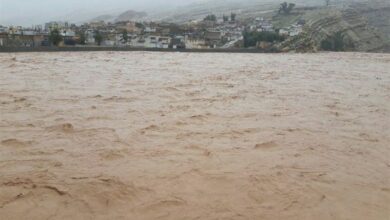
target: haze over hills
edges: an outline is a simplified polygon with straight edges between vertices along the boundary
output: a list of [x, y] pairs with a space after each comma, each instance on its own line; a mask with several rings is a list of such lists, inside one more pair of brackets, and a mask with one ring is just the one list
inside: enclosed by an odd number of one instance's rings
[[[264, 10], [277, 7], [283, 0], [278, 1], [270, 0], [156, 0], [116, 0], [112, 1], [92, 0], [86, 2], [82, 2], [74, 0], [63, 1], [53, 0], [31, 0], [27, 1], [21, 0], [0, 0], [0, 24], [7, 25], [21, 25], [28, 26], [36, 24], [42, 24], [49, 21], [56, 20], [64, 20], [75, 23], [80, 23], [89, 21], [95, 18], [100, 18], [104, 20], [110, 20], [129, 10], [144, 12], [148, 14], [148, 19], [166, 19], [184, 21], [188, 19], [193, 19], [208, 13], [225, 13], [234, 10]], [[288, 2], [296, 3], [297, 5], [306, 6], [320, 5], [324, 3], [324, 0], [292, 0]], [[338, 3], [346, 2], [375, 2], [379, 1], [355, 0], [333, 0]]]
[[63, 21], [65, 20], [74, 23], [83, 23], [101, 15], [118, 15], [128, 10], [143, 11], [149, 11], [157, 9], [171, 9], [179, 6], [188, 4], [198, 0], [115, 0], [111, 1], [95, 0], [82, 1], [74, 0], [61, 1], [59, 0], [31, 0], [27, 1], [23, 0], [0, 0], [0, 24], [9, 26], [10, 25], [19, 25], [28, 26], [40, 24], [50, 21]]
[[90, 20], [91, 21], [100, 21], [111, 22], [126, 21], [130, 21], [128, 20], [134, 21], [146, 19], [146, 18], [148, 14], [145, 12], [141, 12], [132, 10], [128, 10], [118, 15], [108, 15], [110, 14], [105, 15], [101, 15]]
[[[256, 13], [263, 14], [264, 12], [275, 11], [279, 8], [280, 3], [284, 2], [285, 0], [276, 1], [274, 0], [216, 0], [214, 1], [199, 1], [183, 6], [178, 7], [171, 10], [159, 11], [149, 16], [152, 19], [159, 20], [159, 19], [178, 22], [184, 22], [195, 19], [201, 19], [205, 16], [211, 13], [221, 16], [224, 14], [230, 14], [230, 12], [234, 12], [238, 14], [238, 16], [245, 17], [256, 15]], [[384, 0], [331, 0], [331, 4], [335, 7], [339, 8], [348, 7], [355, 5], [363, 5], [367, 8], [374, 8], [378, 9], [386, 6], [390, 6], [390, 1]], [[325, 5], [325, 0], [294, 0], [288, 1], [287, 2], [295, 3], [297, 7], [316, 7]]]
[[[213, 0], [215, 1], [207, 0], [196, 0], [194, 1], [190, 1], [186, 4], [175, 5], [174, 7], [157, 7], [144, 10], [147, 14], [147, 16], [142, 16], [143, 19], [150, 20], [161, 20], [178, 23], [186, 22], [190, 20], [203, 19], [207, 15], [213, 13], [222, 16], [222, 14], [230, 14], [231, 12], [235, 12], [244, 15], [252, 11], [255, 12], [259, 12], [275, 10], [279, 7], [279, 5], [283, 0], [279, 1], [269, 0]], [[294, 0], [293, 2], [298, 5], [305, 6], [317, 6], [323, 4], [323, 0]], [[110, 14], [101, 14], [92, 19], [95, 21], [100, 19], [106, 21], [111, 21], [120, 16], [118, 11]], [[134, 16], [137, 18], [140, 16]]]
[[[198, 20], [202, 19], [207, 15], [212, 13], [220, 16], [233, 12], [237, 13], [239, 17], [248, 18], [263, 15], [269, 12], [275, 12], [283, 0], [279, 1], [269, 0], [196, 0], [192, 1], [189, 1], [185, 4], [167, 5], [160, 7], [150, 7], [144, 10], [139, 10], [131, 8], [125, 11], [121, 10], [117, 10], [110, 13], [102, 13], [84, 20], [85, 21], [93, 21], [102, 20], [106, 21], [125, 20], [140, 20], [138, 19], [148, 20], [165, 21], [179, 23], [183, 23], [192, 20]], [[390, 7], [390, 2], [385, 0], [333, 0], [330, 4], [339, 9], [341, 8], [352, 7], [371, 11], [371, 20], [375, 20], [375, 16], [372, 16], [372, 11], [380, 10], [383, 13], [384, 8]], [[287, 2], [292, 2], [296, 4], [296, 7], [314, 7], [323, 6], [326, 2], [323, 0], [293, 0]], [[386, 23], [386, 16], [382, 17], [382, 23]], [[128, 15], [125, 16], [127, 11]]]

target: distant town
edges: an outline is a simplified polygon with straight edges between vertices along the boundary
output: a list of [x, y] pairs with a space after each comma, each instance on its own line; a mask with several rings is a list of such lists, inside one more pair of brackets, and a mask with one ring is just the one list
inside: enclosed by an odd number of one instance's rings
[[[155, 21], [144, 17], [146, 13], [129, 10], [119, 16], [114, 20], [104, 20], [104, 15], [94, 19], [89, 22], [76, 24], [64, 21], [52, 21], [45, 24], [30, 27], [12, 26], [5, 27], [0, 24], [0, 51], [14, 51], [14, 48], [30, 50], [46, 48], [63, 48], [67, 50], [89, 48], [85, 50], [93, 50], [98, 47], [109, 49], [113, 48], [162, 49], [180, 50], [185, 49], [194, 50], [213, 49], [222, 50], [226, 49], [239, 51], [247, 49], [252, 49], [262, 52], [291, 52], [342, 51], [382, 52], [390, 52], [390, 25], [387, 26], [390, 7], [386, 8], [387, 3], [367, 10], [368, 5], [354, 4], [341, 4], [337, 1], [324, 0], [323, 4], [315, 6], [298, 6], [293, 3], [283, 2], [272, 6], [269, 10], [253, 14], [240, 10], [236, 10], [211, 13], [207, 12], [195, 17], [191, 16], [186, 20], [180, 20], [171, 19]], [[192, 14], [197, 14], [196, 9]], [[378, 17], [377, 13], [383, 15]]]
[[[44, 25], [39, 25], [29, 28], [18, 26], [0, 26], [0, 47], [50, 47], [54, 46], [63, 47], [118, 47], [151, 48], [192, 49], [221, 48], [258, 48], [271, 51], [274, 45], [291, 37], [297, 36], [302, 33], [305, 21], [300, 19], [296, 24], [280, 29], [275, 29], [271, 20], [263, 17], [241, 20], [237, 19], [235, 12], [227, 15], [217, 16], [213, 14], [208, 15], [201, 20], [187, 22], [183, 24], [170, 23], [166, 22], [124, 21], [113, 22], [95, 21], [78, 25], [67, 22], [55, 21], [49, 22]], [[296, 5], [283, 3], [278, 13], [287, 13]]]

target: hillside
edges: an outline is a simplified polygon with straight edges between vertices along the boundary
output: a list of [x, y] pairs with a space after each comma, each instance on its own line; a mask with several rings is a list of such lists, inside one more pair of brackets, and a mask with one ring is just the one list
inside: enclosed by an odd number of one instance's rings
[[340, 33], [344, 36], [344, 40], [353, 43], [352, 49], [358, 51], [375, 51], [380, 49], [386, 46], [386, 39], [384, 35], [373, 27], [369, 25], [364, 16], [363, 16], [356, 11], [351, 9], [347, 9], [349, 10], [345, 10], [327, 13], [325, 11], [325, 17], [319, 16], [317, 17], [318, 13], [307, 15], [311, 17], [310, 18], [308, 24], [308, 31], [312, 39], [318, 44], [327, 37], [335, 34]]
[[352, 5], [352, 8], [358, 12], [358, 13], [367, 18], [369, 25], [375, 28], [380, 32], [384, 34], [389, 42], [390, 40], [390, 2], [386, 2], [388, 3], [376, 4], [356, 4]]
[[147, 15], [147, 13], [145, 12], [140, 12], [132, 10], [127, 10], [129, 11], [124, 12], [118, 16], [115, 20], [116, 21], [122, 21], [137, 20], [145, 18]]
[[129, 10], [124, 12], [118, 13], [108, 14], [100, 15], [94, 18], [89, 20], [89, 22], [100, 21], [111, 22], [128, 21], [133, 20], [131, 21], [137, 20], [141, 20], [146, 19], [146, 18], [148, 14], [146, 12], [131, 10]]
[[300, 37], [288, 42], [283, 46], [294, 47], [300, 47], [302, 43], [307, 44], [308, 41], [311, 41], [313, 46], [318, 49], [321, 48], [321, 43], [325, 40], [337, 34], [343, 35], [343, 40], [350, 51], [380, 51], [388, 45], [388, 37], [379, 30], [378, 27], [375, 27], [368, 22], [366, 17], [353, 8], [343, 9], [334, 8], [334, 7], [327, 8], [321, 7], [323, 8], [303, 9], [298, 9], [293, 13], [289, 15], [277, 15], [272, 18], [276, 27], [283, 27], [294, 23], [300, 19], [307, 21], [304, 30], [305, 34]]
[[99, 16], [94, 18], [90, 20], [91, 22], [102, 21], [111, 21], [115, 19], [115, 16], [113, 15], [101, 15]]
[[131, 10], [115, 15], [103, 15], [93, 20], [101, 19], [107, 21], [147, 20], [164, 21], [182, 24], [194, 20], [202, 20], [206, 15], [215, 14], [218, 18], [233, 12], [237, 14], [237, 19], [243, 21], [250, 21], [257, 17], [265, 17], [271, 19], [276, 29], [286, 28], [300, 20], [306, 20], [305, 32], [304, 36], [286, 43], [288, 48], [303, 47], [320, 48], [323, 41], [337, 34], [341, 34], [346, 44], [348, 44], [348, 50], [361, 51], [378, 51], [389, 47], [390, 37], [390, 2], [383, 0], [376, 0], [372, 1], [362, 0], [348, 0], [332, 1], [329, 7], [325, 7], [325, 1], [321, 0], [300, 0], [292, 1], [297, 5], [290, 14], [285, 14], [281, 15], [277, 13], [280, 2], [276, 2], [271, 0], [226, 0], [218, 0], [214, 1], [201, 1], [176, 8], [155, 10], [156, 11], [140, 12]]
[[[190, 20], [197, 20], [202, 19], [209, 14], [213, 13], [219, 16], [233, 12], [237, 14], [238, 18], [244, 19], [263, 15], [270, 12], [277, 10], [281, 1], [267, 0], [216, 0], [214, 1], [201, 1], [184, 6], [164, 11], [153, 13], [155, 14], [149, 18], [160, 20], [177, 22], [181, 23], [186, 22]], [[322, 4], [322, 0], [296, 0], [295, 3], [299, 5], [312, 6], [317, 6]]]

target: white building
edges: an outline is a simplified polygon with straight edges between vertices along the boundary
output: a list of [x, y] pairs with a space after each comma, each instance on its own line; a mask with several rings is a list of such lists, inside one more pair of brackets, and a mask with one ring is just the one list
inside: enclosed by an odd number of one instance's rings
[[280, 28], [279, 33], [281, 35], [289, 35], [289, 30], [287, 29], [283, 29], [285, 28], [281, 29]]
[[8, 32], [8, 28], [3, 26], [0, 26], [0, 33], [7, 33]]
[[86, 31], [85, 34], [86, 41], [84, 42], [87, 44], [95, 44], [94, 31], [95, 30], [90, 29]]
[[291, 36], [291, 37], [299, 35], [301, 32], [302, 34], [303, 29], [302, 25], [292, 25], [290, 29], [289, 36]]
[[60, 34], [64, 37], [75, 37], [76, 35], [77, 34], [73, 31], [69, 29], [65, 29], [60, 31], [61, 32]]
[[147, 33], [155, 33], [156, 32], [156, 28], [149, 27], [145, 27], [144, 32]]
[[205, 44], [205, 40], [203, 39], [192, 39], [186, 38], [185, 42], [186, 48], [191, 49], [198, 49], [207, 48]]
[[171, 39], [170, 37], [157, 36], [153, 35], [148, 35], [150, 36], [141, 37], [134, 40], [136, 41], [132, 42], [132, 46], [138, 47], [153, 48], [168, 48], [170, 43]]
[[303, 26], [298, 24], [294, 24], [287, 28], [283, 28], [279, 30], [279, 34], [282, 35], [286, 35], [292, 37], [296, 36], [303, 32]]

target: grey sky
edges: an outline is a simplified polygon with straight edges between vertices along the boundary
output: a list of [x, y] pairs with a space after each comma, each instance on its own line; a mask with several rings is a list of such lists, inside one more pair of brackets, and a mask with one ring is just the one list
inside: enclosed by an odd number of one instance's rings
[[72, 21], [82, 21], [83, 19], [92, 18], [97, 15], [106, 14], [124, 11], [132, 9], [135, 10], [146, 10], [156, 8], [168, 9], [179, 5], [187, 4], [198, 0], [84, 0], [86, 1], [78, 0], [0, 0], [0, 25], [22, 25], [43, 24], [44, 22], [56, 19], [60, 19]]

